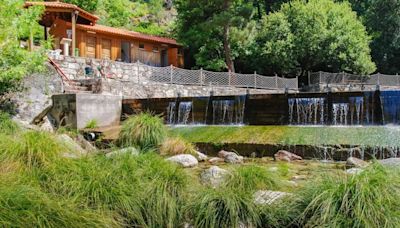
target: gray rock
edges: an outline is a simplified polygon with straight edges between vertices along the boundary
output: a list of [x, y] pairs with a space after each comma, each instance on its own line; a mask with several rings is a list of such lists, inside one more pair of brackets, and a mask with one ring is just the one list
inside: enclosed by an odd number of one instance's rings
[[364, 168], [368, 166], [369, 165], [368, 162], [366, 162], [362, 160], [355, 157], [349, 157], [346, 162], [346, 167], [351, 168], [351, 167], [360, 168]]
[[128, 148], [124, 148], [117, 150], [111, 152], [106, 154], [106, 157], [109, 158], [126, 154], [132, 154], [130, 155], [135, 156], [139, 155], [139, 151], [136, 148], [132, 147], [126, 147]]
[[396, 167], [400, 166], [400, 158], [387, 158], [389, 159], [384, 159], [377, 161], [381, 164], [385, 166], [389, 166]]
[[291, 180], [293, 181], [306, 180], [307, 178], [307, 176], [305, 175], [296, 175], [292, 177]]
[[216, 157], [212, 157], [214, 158], [211, 158], [207, 161], [210, 162], [212, 164], [214, 164], [224, 162], [224, 159], [222, 158]]
[[86, 155], [87, 153], [77, 142], [68, 135], [66, 134], [60, 134], [62, 135], [57, 135], [57, 139], [66, 146], [68, 150], [78, 155], [79, 156]]
[[351, 169], [347, 169], [346, 172], [346, 173], [351, 175], [355, 175], [359, 174], [364, 171], [362, 168], [349, 168]]
[[82, 147], [84, 149], [89, 152], [95, 152], [97, 150], [95, 146], [94, 146], [81, 135], [78, 135], [78, 136], [76, 140]]
[[285, 161], [289, 162], [297, 160], [302, 160], [302, 157], [299, 156], [293, 153], [283, 150], [279, 150], [274, 156], [275, 160], [280, 161]]
[[178, 164], [185, 168], [193, 167], [198, 165], [198, 161], [193, 155], [187, 154], [179, 154], [166, 159], [168, 161], [170, 161]]
[[202, 161], [206, 161], [208, 158], [208, 156], [198, 151], [196, 151], [198, 161], [201, 162]]
[[226, 163], [236, 164], [241, 163], [243, 163], [244, 158], [241, 156], [233, 152], [230, 152], [222, 150], [218, 152], [218, 156], [221, 158], [223, 158]]
[[254, 203], [260, 205], [270, 205], [283, 198], [292, 195], [289, 193], [276, 191], [272, 191], [266, 190], [267, 191], [262, 190], [258, 190], [260, 191], [255, 192], [253, 196], [254, 200]]
[[231, 175], [227, 170], [219, 168], [218, 166], [211, 166], [210, 168], [203, 171], [200, 176], [201, 180], [203, 184], [209, 185], [213, 187], [217, 187], [223, 183], [229, 175]]

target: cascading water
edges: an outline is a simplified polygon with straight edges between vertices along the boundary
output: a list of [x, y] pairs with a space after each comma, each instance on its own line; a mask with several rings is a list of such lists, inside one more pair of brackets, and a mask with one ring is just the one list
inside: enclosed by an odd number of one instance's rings
[[167, 124], [174, 124], [175, 122], [175, 114], [176, 106], [176, 102], [169, 102], [169, 104], [167, 108], [167, 119], [166, 117]]
[[399, 124], [400, 122], [400, 91], [381, 91], [380, 94], [380, 98], [382, 110], [382, 122], [385, 124], [390, 124], [388, 123], [395, 124]]
[[177, 124], [182, 124], [184, 125], [192, 123], [194, 121], [190, 121], [189, 119], [192, 112], [192, 109], [193, 105], [191, 101], [187, 102], [180, 102], [179, 105], [178, 113]]
[[347, 103], [337, 103], [333, 104], [332, 108], [333, 116], [332, 114], [333, 121], [333, 125], [347, 125], [347, 117], [349, 110], [349, 104]]
[[233, 125], [243, 124], [244, 116], [245, 105], [245, 101], [244, 97], [237, 97], [237, 99], [233, 100], [213, 100], [212, 103], [212, 109], [213, 107], [212, 114], [213, 112], [212, 124], [216, 125], [220, 124]]
[[325, 122], [325, 98], [288, 98], [289, 108], [289, 120], [290, 124], [301, 125], [313, 124], [316, 125], [323, 125]]

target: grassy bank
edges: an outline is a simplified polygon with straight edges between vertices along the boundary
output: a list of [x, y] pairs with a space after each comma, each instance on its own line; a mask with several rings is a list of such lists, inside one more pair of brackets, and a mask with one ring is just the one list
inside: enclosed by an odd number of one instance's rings
[[225, 143], [243, 143], [266, 144], [310, 145], [333, 145], [340, 144], [345, 145], [396, 146], [400, 146], [400, 128], [380, 126], [360, 127], [322, 127], [276, 126], [187, 126], [183, 127], [175, 127], [170, 130], [172, 134], [180, 136], [192, 142]]

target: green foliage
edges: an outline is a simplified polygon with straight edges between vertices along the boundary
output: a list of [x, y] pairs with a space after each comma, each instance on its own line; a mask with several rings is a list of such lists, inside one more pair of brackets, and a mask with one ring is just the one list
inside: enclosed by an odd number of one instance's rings
[[400, 227], [400, 204], [398, 200], [400, 193], [400, 182], [398, 178], [399, 171], [395, 170], [387, 169], [378, 164], [375, 164], [359, 174], [350, 176], [339, 175], [325, 176], [317, 181], [314, 180], [311, 184], [306, 185], [304, 190], [298, 193], [300, 199], [296, 205], [303, 211], [300, 222], [307, 227], [323, 226], [324, 227]]
[[245, 192], [232, 188], [218, 188], [214, 189], [206, 189], [198, 193], [194, 199], [189, 204], [187, 208], [189, 215], [193, 220], [192, 223], [194, 227], [203, 228], [232, 227], [239, 227], [239, 224], [242, 223], [248, 226], [257, 226], [260, 220], [257, 209], [251, 196]]
[[[366, 29], [358, 19], [356, 13], [352, 12], [350, 5], [347, 3], [336, 3], [331, 0], [311, 0], [307, 2], [295, 0], [288, 4], [283, 5], [280, 11], [270, 14], [263, 19], [262, 24], [262, 30], [258, 36], [256, 49], [254, 58], [260, 57], [254, 62], [266, 69], [271, 68], [273, 72], [282, 73], [297, 73], [298, 70], [301, 74], [308, 70], [323, 70], [336, 72], [340, 71], [344, 71], [363, 74], [374, 72], [376, 68], [374, 63], [371, 60], [369, 44], [370, 38], [367, 34]], [[262, 67], [256, 71], [263, 72]]]
[[62, 2], [74, 4], [83, 9], [87, 11], [92, 12], [96, 11], [96, 8], [97, 10], [99, 0], [65, 0]]
[[123, 124], [118, 140], [120, 145], [128, 147], [131, 146], [144, 150], [152, 149], [158, 147], [164, 140], [166, 136], [167, 132], [166, 126], [163, 124], [163, 120], [158, 116], [154, 116], [148, 113], [141, 113], [136, 115], [129, 117]]
[[169, 156], [180, 154], [189, 154], [196, 155], [196, 151], [194, 145], [180, 137], [176, 137], [172, 138], [169, 138], [164, 141], [161, 146], [159, 150], [161, 155], [171, 155]]
[[399, 63], [400, 59], [400, 5], [398, 1], [388, 0], [369, 0], [365, 1], [353, 0], [348, 1], [352, 4], [353, 9], [357, 11], [362, 18], [364, 23], [372, 37], [371, 50], [372, 48], [372, 59], [376, 62], [379, 72], [387, 74], [394, 74], [400, 71]]
[[88, 121], [85, 126], [85, 128], [90, 129], [92, 129], [98, 127], [98, 123], [96, 119], [91, 119], [93, 120]]
[[[36, 34], [42, 34], [42, 30], [38, 23], [38, 21], [44, 9], [40, 7], [31, 7], [28, 9], [24, 9], [23, 6], [24, 1], [20, 0], [0, 0], [0, 16], [1, 20], [0, 27], [1, 32], [0, 35], [0, 96], [8, 92], [20, 88], [19, 82], [22, 78], [31, 73], [44, 70], [45, 68], [44, 62], [46, 58], [44, 48], [36, 51], [30, 52], [24, 48], [21, 48], [20, 43], [20, 39], [26, 39], [30, 36], [30, 32], [36, 38], [41, 39]], [[42, 44], [46, 47], [45, 43]]]
[[10, 135], [15, 134], [21, 130], [17, 123], [11, 120], [11, 118], [9, 114], [0, 111], [0, 134], [6, 134]]
[[227, 183], [230, 188], [235, 189], [246, 192], [250, 195], [258, 190], [272, 190], [276, 189], [281, 185], [278, 180], [278, 177], [272, 173], [268, 172], [266, 168], [260, 166], [254, 165], [247, 165], [238, 167], [234, 170], [234, 174], [231, 178]]
[[70, 151], [59, 142], [54, 136], [49, 133], [45, 132], [31, 131], [27, 131], [18, 136], [4, 136], [0, 137], [0, 162], [15, 161], [19, 162], [29, 169], [34, 168], [46, 167], [50, 166], [53, 162], [59, 159], [61, 154], [61, 153]]
[[111, 218], [98, 211], [92, 211], [85, 209], [80, 209], [70, 203], [53, 199], [39, 189], [31, 186], [18, 184], [0, 182], [0, 226], [5, 227], [82, 227], [115, 227]]

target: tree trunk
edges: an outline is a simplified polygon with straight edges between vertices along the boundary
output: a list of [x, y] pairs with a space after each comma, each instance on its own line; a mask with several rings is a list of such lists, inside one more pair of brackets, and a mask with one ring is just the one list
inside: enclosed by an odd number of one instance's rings
[[[234, 65], [231, 54], [231, 49], [229, 40], [230, 28], [230, 23], [228, 18], [227, 21], [224, 26], [223, 33], [223, 45], [224, 49], [225, 59], [227, 66], [228, 70], [232, 72], [235, 72]], [[230, 4], [230, 0], [224, 0], [224, 7], [226, 11], [229, 10]]]

